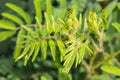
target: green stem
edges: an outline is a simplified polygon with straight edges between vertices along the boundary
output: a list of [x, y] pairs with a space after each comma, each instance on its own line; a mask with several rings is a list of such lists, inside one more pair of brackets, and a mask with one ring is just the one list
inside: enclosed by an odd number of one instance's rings
[[111, 54], [111, 56], [110, 56], [106, 59], [100, 62], [94, 66], [92, 67], [96, 68], [108, 61], [110, 60], [119, 54], [120, 54], [120, 50], [119, 50], [116, 52]]

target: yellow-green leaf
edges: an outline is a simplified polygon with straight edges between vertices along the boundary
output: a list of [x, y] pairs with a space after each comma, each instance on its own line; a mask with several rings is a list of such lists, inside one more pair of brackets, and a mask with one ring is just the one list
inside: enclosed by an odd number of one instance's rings
[[49, 44], [52, 56], [54, 61], [57, 59], [55, 59], [56, 57], [56, 52], [55, 49], [56, 51], [55, 47], [56, 49], [55, 42], [53, 40], [49, 40]]
[[32, 23], [31, 22], [30, 16], [22, 9], [14, 4], [10, 3], [6, 3], [6, 6], [12, 10], [16, 12], [23, 17], [23, 18], [26, 22], [28, 24]]
[[79, 53], [80, 51], [79, 55], [80, 53], [79, 57], [80, 55], [79, 63], [83, 60], [85, 53], [85, 48], [84, 43], [83, 46], [80, 48]]
[[0, 42], [5, 40], [9, 38], [15, 34], [15, 31], [1, 31], [0, 34]]
[[60, 51], [61, 55], [61, 60], [62, 62], [64, 55], [65, 57], [65, 46], [61, 40], [57, 40], [58, 47]]
[[113, 25], [113, 26], [119, 33], [120, 31], [120, 23], [115, 22], [111, 24]]
[[28, 61], [32, 55], [35, 49], [36, 44], [35, 46], [35, 44], [31, 44], [31, 46], [29, 54], [25, 56], [24, 66], [25, 65], [26, 66]]
[[22, 43], [24, 41], [24, 37], [21, 36], [25, 35], [25, 30], [22, 28], [18, 33], [17, 37], [16, 46], [14, 50], [14, 59], [16, 59], [19, 55], [21, 53], [22, 47], [21, 49], [22, 44], [19, 43]]
[[15, 61], [17, 61], [24, 57], [29, 51], [30, 49], [30, 45], [28, 45], [28, 47], [27, 45], [22, 53]]
[[12, 23], [8, 21], [2, 20], [0, 20], [0, 28], [3, 29], [12, 30], [16, 30], [16, 28], [15, 24]]
[[47, 13], [45, 13], [46, 25], [46, 26], [48, 33], [51, 33], [52, 32], [52, 28], [49, 17], [48, 17]]
[[20, 25], [24, 24], [22, 20], [16, 16], [12, 14], [8, 13], [2, 13], [2, 16], [6, 17], [11, 20], [15, 22]]
[[54, 32], [57, 33], [58, 31], [59, 30], [57, 25], [55, 21], [53, 15], [52, 18], [52, 27]]
[[101, 69], [106, 72], [114, 74], [120, 76], [120, 68], [113, 66], [102, 66]]
[[22, 27], [27, 31], [34, 37], [39, 38], [39, 35], [36, 33], [31, 29], [23, 25], [20, 27]]
[[118, 1], [117, 6], [119, 9], [120, 11], [120, 1], [119, 3]]
[[117, 0], [114, 0], [105, 7], [106, 15], [109, 16], [113, 11], [117, 5]]
[[51, 0], [46, 0], [46, 10], [48, 11], [46, 11], [49, 17], [49, 19], [52, 14], [52, 4]]
[[40, 48], [40, 42], [36, 42], [35, 45], [36, 43], [35, 48], [35, 52], [33, 53], [32, 62], [34, 62], [39, 52]]
[[66, 57], [65, 60], [64, 65], [63, 63], [64, 69], [63, 67], [63, 72], [68, 73], [71, 68], [73, 64], [75, 59], [74, 50], [72, 51], [68, 54], [64, 57]]
[[45, 59], [46, 59], [47, 55], [47, 41], [46, 40], [42, 40], [41, 43], [41, 50], [42, 58]]
[[38, 19], [39, 23], [41, 23], [42, 19], [42, 15], [40, 2], [42, 1], [40, 0], [34, 0], [34, 4], [36, 12], [36, 16]]

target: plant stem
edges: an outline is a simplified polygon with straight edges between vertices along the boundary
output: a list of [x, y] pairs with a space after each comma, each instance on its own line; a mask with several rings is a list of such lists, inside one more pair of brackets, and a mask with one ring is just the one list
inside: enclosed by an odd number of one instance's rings
[[98, 63], [94, 66], [92, 67], [96, 68], [108, 61], [110, 60], [119, 54], [120, 54], [120, 50], [116, 51], [118, 52], [113, 53], [106, 59]]
[[[23, 25], [29, 27], [35, 27], [39, 25], [35, 24], [31, 24], [29, 25]], [[20, 26], [16, 28], [16, 30], [20, 30], [22, 27], [21, 28]]]

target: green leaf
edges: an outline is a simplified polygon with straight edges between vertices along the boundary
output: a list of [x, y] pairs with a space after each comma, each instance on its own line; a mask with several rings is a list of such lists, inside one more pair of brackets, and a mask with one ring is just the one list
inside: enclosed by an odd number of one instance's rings
[[60, 12], [56, 13], [60, 15], [58, 15], [59, 17], [59, 18], [63, 19], [64, 16], [67, 9], [67, 1], [65, 0], [57, 0], [60, 4], [60, 9], [58, 11]]
[[48, 11], [46, 11], [49, 17], [49, 19], [52, 14], [52, 4], [51, 0], [46, 0], [46, 10]]
[[25, 56], [24, 66], [25, 65], [26, 66], [28, 61], [32, 55], [35, 49], [36, 44], [35, 46], [35, 44], [31, 44], [31, 46], [29, 54]]
[[66, 74], [61, 71], [64, 69], [60, 68], [59, 67], [58, 74], [58, 80], [72, 80], [72, 76], [71, 73]]
[[81, 29], [82, 26], [82, 14], [80, 12], [79, 19], [79, 23]]
[[24, 24], [24, 23], [21, 19], [14, 15], [9, 13], [2, 13], [2, 16], [6, 17], [11, 20], [15, 22], [20, 25]]
[[79, 51], [80, 55], [78, 56], [80, 56], [79, 60], [79, 64], [83, 59], [85, 54], [85, 48], [84, 43], [83, 45], [80, 49]]
[[35, 51], [32, 58], [32, 62], [34, 62], [39, 52], [40, 48], [40, 42], [36, 42], [35, 45], [36, 43], [35, 47]]
[[34, 0], [34, 4], [36, 12], [36, 16], [38, 19], [38, 20], [40, 24], [42, 20], [42, 16], [41, 5], [40, 4], [41, 0]]
[[107, 18], [110, 14], [111, 14], [117, 5], [117, 0], [113, 0], [112, 2], [108, 4], [105, 8]]
[[40, 75], [40, 80], [54, 80], [52, 76], [48, 73], [45, 72]]
[[26, 22], [28, 24], [32, 23], [31, 22], [30, 16], [22, 9], [14, 4], [10, 3], [6, 3], [6, 6], [12, 10], [16, 12], [23, 17], [23, 18]]
[[41, 76], [41, 79], [39, 80], [47, 80], [45, 76]]
[[15, 31], [1, 31], [0, 34], [0, 42], [5, 40], [9, 38], [15, 34]]
[[73, 64], [75, 59], [74, 50], [72, 51], [68, 54], [65, 56], [65, 61], [63, 65], [64, 66], [63, 71], [63, 72], [68, 73], [71, 68]]
[[117, 6], [119, 9], [120, 11], [120, 1], [119, 3], [118, 1]]
[[75, 66], [76, 68], [79, 63], [80, 55], [79, 50], [76, 50], [75, 55], [76, 59], [75, 57], [76, 61], [75, 62]]
[[93, 52], [87, 44], [84, 44], [85, 49], [89, 52], [90, 55], [94, 53]]
[[47, 55], [47, 41], [46, 40], [42, 40], [41, 43], [41, 50], [42, 58], [45, 59], [46, 59]]
[[58, 27], [55, 21], [53, 15], [52, 17], [52, 24], [53, 30], [56, 34], [59, 30]]
[[102, 66], [101, 69], [106, 72], [114, 74], [120, 76], [120, 68], [113, 66]]
[[25, 35], [25, 30], [23, 28], [21, 29], [20, 30], [18, 33], [17, 37], [16, 46], [14, 50], [14, 59], [16, 59], [19, 55], [21, 53], [22, 47], [21, 49], [22, 44], [20, 44], [24, 41], [24, 37], [21, 36]]
[[87, 31], [88, 29], [87, 19], [85, 17], [84, 22], [84, 28], [83, 26], [84, 31]]
[[30, 45], [28, 45], [28, 47], [27, 45], [22, 53], [15, 61], [17, 61], [24, 57], [29, 51], [30, 49]]
[[39, 35], [36, 33], [31, 29], [26, 27], [27, 26], [22, 25], [21, 27], [22, 27], [32, 35], [33, 37], [38, 38], [39, 38]]
[[112, 26], [119, 32], [120, 32], [120, 24], [116, 22], [115, 22], [111, 24], [113, 25]]
[[64, 55], [65, 57], [65, 46], [61, 40], [57, 40], [57, 44], [61, 54], [61, 60], [62, 62]]
[[74, 49], [75, 45], [76, 44], [74, 44], [70, 45], [65, 51], [65, 55], [66, 54]]
[[49, 44], [52, 56], [54, 61], [57, 59], [55, 59], [56, 57], [56, 49], [55, 42], [53, 40], [49, 40]]
[[51, 33], [52, 31], [52, 27], [50, 23], [49, 17], [48, 17], [47, 13], [43, 14], [45, 15], [46, 22], [46, 26], [48, 33]]
[[12, 30], [16, 30], [16, 28], [15, 24], [12, 23], [8, 21], [2, 20], [0, 20], [0, 28], [3, 29]]

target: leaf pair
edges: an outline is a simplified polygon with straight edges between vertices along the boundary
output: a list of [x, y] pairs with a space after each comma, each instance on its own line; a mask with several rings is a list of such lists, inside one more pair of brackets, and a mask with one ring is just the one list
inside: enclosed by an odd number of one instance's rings
[[17, 61], [24, 57], [25, 59], [24, 65], [28, 64], [27, 63], [27, 62], [32, 55], [32, 61], [33, 63], [36, 58], [39, 52], [40, 48], [40, 42], [39, 41], [35, 41], [35, 42], [30, 44], [25, 47], [21, 55], [18, 57], [17, 58], [15, 61]]
[[60, 61], [63, 61], [64, 56], [65, 56], [64, 52], [65, 50], [65, 46], [62, 41], [58, 39], [57, 41], [57, 38], [54, 42], [54, 40], [49, 40], [49, 44], [52, 56], [54, 61], [56, 60], [56, 56], [59, 54], [56, 53], [56, 49], [58, 45], [58, 47], [60, 52]]
[[14, 35], [16, 31], [16, 26], [11, 22], [3, 20], [0, 20], [0, 29], [2, 29], [2, 31], [0, 33], [0, 41], [3, 41]]
[[68, 73], [72, 66], [75, 61], [75, 65], [76, 67], [79, 63], [80, 65], [80, 63], [83, 59], [85, 54], [85, 50], [87, 50], [91, 55], [93, 53], [91, 49], [89, 48], [87, 40], [85, 43], [74, 42], [66, 49], [65, 54], [64, 61], [65, 61], [63, 65], [64, 66], [63, 71], [66, 73]]
[[[53, 16], [52, 15], [50, 19], [47, 13], [43, 14], [45, 15], [46, 23], [46, 28], [49, 34], [53, 32], [57, 33], [59, 30], [59, 28], [56, 22], [55, 21]], [[50, 20], [51, 19], [53, 20]]]

